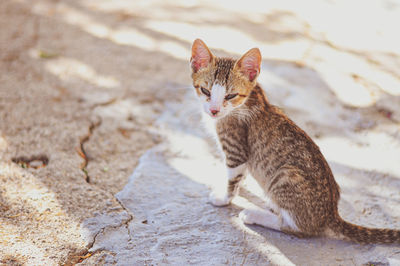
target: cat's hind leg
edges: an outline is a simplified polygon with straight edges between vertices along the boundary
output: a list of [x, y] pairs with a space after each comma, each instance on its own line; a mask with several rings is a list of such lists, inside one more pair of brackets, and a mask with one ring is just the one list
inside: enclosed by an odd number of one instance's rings
[[281, 231], [281, 221], [280, 217], [271, 211], [272, 210], [257, 208], [248, 208], [250, 209], [245, 209], [240, 212], [239, 214], [239, 218], [246, 224], [253, 224], [260, 225], [264, 227], [279, 231]]
[[284, 210], [283, 209], [279, 210], [279, 214], [275, 213], [271, 210], [267, 209], [255, 208], [244, 209], [244, 210], [240, 212], [239, 217], [245, 224], [254, 224], [278, 231], [281, 231], [287, 233], [295, 234], [299, 232], [299, 230], [296, 224], [291, 216], [288, 211]]

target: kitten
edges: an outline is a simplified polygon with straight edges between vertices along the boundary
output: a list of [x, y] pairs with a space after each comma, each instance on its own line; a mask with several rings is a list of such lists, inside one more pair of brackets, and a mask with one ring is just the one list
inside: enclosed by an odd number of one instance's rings
[[228, 205], [237, 192], [239, 184], [245, 177], [248, 170], [263, 189], [270, 204], [264, 209], [245, 209], [238, 216], [247, 224], [257, 224], [268, 228], [303, 237], [309, 237], [321, 235], [331, 235], [360, 243], [400, 243], [400, 230], [366, 228], [343, 221], [338, 212], [339, 188], [329, 166], [318, 147], [306, 133], [297, 126], [276, 107], [269, 103], [263, 91], [256, 82], [260, 70], [261, 58], [260, 51], [256, 48], [251, 49], [238, 60], [215, 57], [202, 40], [198, 39], [193, 42], [191, 62], [193, 85], [206, 113], [214, 119], [219, 142], [222, 148], [227, 169], [228, 181], [227, 191], [223, 196], [212, 192], [209, 199], [213, 205], [220, 206]]

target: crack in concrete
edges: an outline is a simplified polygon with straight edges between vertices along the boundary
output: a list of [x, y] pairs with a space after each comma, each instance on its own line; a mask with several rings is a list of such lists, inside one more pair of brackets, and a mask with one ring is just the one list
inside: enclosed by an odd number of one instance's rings
[[89, 250], [93, 247], [97, 237], [99, 234], [104, 232], [104, 230], [108, 227], [104, 227], [96, 233], [94, 237], [92, 242], [88, 244], [86, 248], [82, 251], [75, 253], [71, 254], [64, 264], [61, 265], [65, 266], [76, 265], [77, 263], [81, 263], [85, 260], [89, 258], [98, 253], [103, 252], [101, 251], [107, 252], [114, 256], [116, 255], [114, 252], [103, 249], [98, 249], [92, 252]]
[[89, 125], [88, 133], [80, 139], [80, 144], [77, 150], [78, 153], [84, 160], [80, 167], [81, 171], [85, 174], [85, 179], [87, 183], [90, 183], [90, 177], [88, 172], [86, 168], [87, 168], [90, 159], [85, 149], [84, 144], [89, 141], [95, 129], [99, 127], [100, 126], [102, 122], [101, 118], [99, 118], [97, 122], [91, 122], [90, 127]]
[[133, 219], [133, 215], [123, 204], [118, 198], [114, 196], [114, 197], [121, 207], [126, 211], [129, 216], [129, 218], [125, 221], [125, 225], [128, 232], [129, 239], [128, 242], [132, 241], [131, 240], [131, 233], [129, 228], [129, 224]]
[[114, 252], [101, 248], [97, 249], [93, 251], [90, 251], [94, 246], [96, 242], [98, 236], [103, 233], [107, 229], [117, 229], [121, 227], [121, 226], [125, 226], [127, 229], [129, 237], [129, 241], [131, 241], [131, 237], [130, 233], [129, 224], [133, 219], [133, 216], [118, 199], [116, 199], [117, 201], [121, 206], [127, 213], [129, 217], [125, 220], [123, 220], [120, 224], [116, 225], [110, 225], [103, 227], [94, 235], [93, 239], [87, 246], [84, 253], [80, 255], [78, 260], [79, 262], [80, 263], [89, 258], [95, 254], [100, 252], [103, 251], [108, 252], [113, 255], [115, 256]]
[[[110, 225], [102, 227], [93, 237], [93, 239], [87, 246], [84, 253], [80, 255], [78, 261], [74, 262], [77, 263], [79, 260], [79, 264], [80, 263], [89, 258], [95, 254], [102, 251], [105, 251], [110, 253], [113, 254], [113, 252], [105, 249], [100, 248], [96, 250], [92, 251], [90, 251], [94, 246], [99, 235], [104, 233], [106, 229], [113, 228], [113, 229], [117, 229], [124, 225], [127, 230], [129, 238], [128, 241], [129, 242], [132, 240], [130, 228], [129, 230], [129, 224], [133, 219], [133, 215], [124, 205], [117, 197], [113, 196], [114, 198], [125, 212], [127, 213], [128, 217], [129, 218], [122, 221], [117, 225]], [[77, 256], [72, 256], [75, 257]]]
[[[85, 250], [79, 254], [75, 254], [71, 256], [66, 265], [73, 265], [77, 263], [81, 263], [87, 259], [98, 253], [103, 251], [111, 254], [115, 256], [114, 252], [100, 248], [94, 251], [90, 251], [94, 246], [97, 240], [98, 236], [104, 233], [106, 229], [112, 228], [116, 229], [124, 225], [128, 231], [129, 241], [131, 241], [131, 233], [129, 228], [129, 224], [133, 219], [133, 215], [123, 204], [120, 200], [113, 195], [111, 195], [118, 203], [121, 207], [128, 215], [128, 219], [124, 220], [118, 225], [110, 225], [103, 227], [93, 236], [93, 240], [87, 245]], [[98, 117], [98, 122], [93, 122], [89, 125], [88, 132], [85, 136], [81, 137], [79, 147], [77, 147], [77, 151], [80, 157], [82, 157], [84, 160], [81, 165], [80, 168], [85, 175], [85, 179], [87, 183], [91, 184], [90, 176], [87, 169], [90, 159], [85, 149], [85, 145], [90, 139], [95, 129], [97, 129], [102, 123], [101, 117]], [[116, 102], [119, 98], [113, 98], [108, 101], [100, 103], [95, 104], [89, 108], [93, 110], [98, 107], [107, 106]]]
[[[108, 254], [109, 254], [114, 257], [117, 256], [117, 253], [107, 250], [103, 249], [99, 249], [91, 253], [89, 252], [86, 256], [81, 258], [78, 262], [78, 263], [82, 263], [85, 260], [99, 253], [104, 252], [105, 254], [104, 253], [101, 259], [104, 259], [105, 255]], [[104, 265], [103, 263], [100, 265]], [[95, 261], [98, 262], [100, 261]], [[115, 265], [114, 263], [113, 265]]]
[[[84, 251], [79, 254], [75, 254], [71, 256], [68, 262], [72, 265], [83, 262], [99, 252], [107, 252], [114, 256], [116, 255], [114, 252], [101, 248], [94, 250], [92, 250], [98, 240], [98, 237], [102, 234], [104, 234], [107, 229], [117, 229], [123, 226], [125, 227], [128, 233], [128, 242], [132, 241], [131, 231], [129, 227], [130, 222], [132, 221], [134, 217], [130, 210], [126, 208], [122, 202], [114, 195], [111, 194], [111, 198], [112, 196], [120, 206], [127, 214], [128, 218], [123, 220], [117, 225], [107, 225], [103, 227], [94, 234], [92, 241], [89, 242]], [[84, 160], [80, 167], [80, 168], [84, 173], [86, 178], [86, 182], [90, 184], [90, 176], [87, 169], [90, 159], [85, 148], [85, 143], [87, 143], [95, 130], [102, 124], [102, 120], [99, 116], [97, 122], [91, 122], [88, 129], [88, 133], [80, 139], [80, 144], [77, 148], [78, 153]], [[92, 105], [90, 108], [92, 110], [98, 107], [102, 107], [107, 106], [113, 104], [119, 100], [119, 98], [112, 98], [110, 100]], [[108, 194], [110, 192], [104, 191]]]

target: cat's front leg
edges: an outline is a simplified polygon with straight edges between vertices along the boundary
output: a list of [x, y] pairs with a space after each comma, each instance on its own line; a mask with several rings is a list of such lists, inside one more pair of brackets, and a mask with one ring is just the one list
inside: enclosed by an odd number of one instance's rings
[[239, 184], [244, 178], [246, 173], [246, 164], [244, 163], [236, 167], [231, 167], [227, 166], [227, 175], [228, 179], [227, 186], [222, 192], [218, 191], [215, 190], [210, 193], [209, 199], [211, 203], [215, 206], [224, 206], [229, 205], [233, 198], [237, 193], [238, 192]]

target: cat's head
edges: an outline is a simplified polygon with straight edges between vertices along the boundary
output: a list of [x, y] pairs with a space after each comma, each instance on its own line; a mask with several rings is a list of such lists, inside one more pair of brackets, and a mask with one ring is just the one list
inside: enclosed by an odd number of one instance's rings
[[202, 40], [196, 39], [192, 46], [192, 56], [190, 60], [192, 72], [193, 85], [202, 103], [205, 112], [214, 118], [222, 118], [243, 104], [256, 84], [256, 80], [260, 71], [261, 55], [258, 48], [253, 48], [243, 55], [239, 60], [235, 60], [228, 58], [223, 58], [215, 57]]

